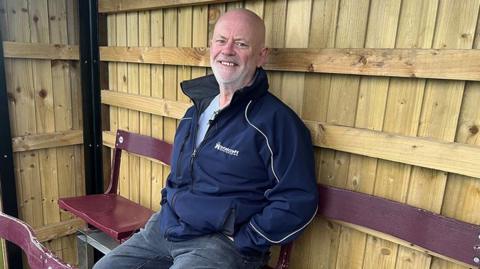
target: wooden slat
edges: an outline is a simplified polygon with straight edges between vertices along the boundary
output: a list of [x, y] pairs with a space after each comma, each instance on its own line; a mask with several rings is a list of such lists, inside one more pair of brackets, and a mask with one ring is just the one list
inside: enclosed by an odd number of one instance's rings
[[115, 136], [116, 130], [114, 131], [103, 131], [102, 133], [103, 145], [113, 149], [115, 146], [116, 134]]
[[[366, 129], [341, 126], [312, 121], [304, 121], [311, 132], [314, 145], [320, 147], [403, 163], [449, 172], [480, 178], [480, 150], [478, 146], [446, 142], [432, 139], [406, 136]], [[110, 105], [144, 112], [176, 119], [180, 119], [191, 104], [157, 98], [147, 97], [102, 90], [102, 103]]]
[[[128, 199], [137, 203], [139, 203], [140, 195], [140, 182], [139, 178], [140, 174], [140, 161], [138, 157], [129, 154], [128, 161]], [[127, 19], [126, 23], [127, 27], [127, 46], [139, 46], [139, 42], [138, 38], [139, 34], [138, 16], [138, 12], [129, 12], [127, 15]], [[127, 90], [129, 94], [139, 94], [139, 64], [128, 63], [127, 66]], [[140, 125], [140, 116], [138, 111], [132, 110], [128, 110], [128, 118], [123, 120], [128, 120], [128, 124], [129, 130], [135, 133], [139, 133]]]
[[480, 50], [458, 50], [454, 49], [448, 50], [418, 49], [388, 49], [367, 48], [363, 49], [273, 49], [265, 66], [266, 70], [276, 70], [327, 73], [380, 76], [409, 77], [464, 80], [480, 80]]
[[343, 226], [343, 227], [347, 227], [366, 234], [386, 241], [398, 244], [411, 250], [419, 251], [425, 254], [434, 256], [466, 267], [470, 268], [471, 266], [462, 262], [455, 260], [440, 254], [436, 253], [415, 245], [411, 243], [397, 238], [388, 234], [386, 234], [370, 229], [357, 225], [341, 221], [331, 220], [332, 222], [337, 223]]
[[[408, 136], [413, 136], [417, 135], [426, 81], [425, 79], [404, 79], [396, 78], [389, 81], [388, 96], [385, 103], [385, 112], [383, 122], [383, 131]], [[396, 37], [395, 46], [399, 48], [430, 48], [433, 41], [438, 4], [438, 0], [431, 0], [419, 2], [415, 0], [404, 0], [402, 4]], [[409, 203], [412, 197], [411, 193], [412, 189], [410, 177], [412, 170], [412, 166], [383, 161], [379, 161], [378, 167], [373, 171], [377, 172], [375, 188], [376, 194]], [[396, 269], [417, 268], [430, 268], [431, 256], [400, 245], [396, 257]], [[417, 206], [434, 210], [426, 205], [417, 205]]]
[[[359, 98], [356, 112], [355, 127], [360, 128], [367, 128], [375, 130], [381, 130], [384, 123], [385, 107], [390, 82], [390, 78], [368, 77], [362, 77], [360, 83]], [[365, 48], [393, 48], [395, 44], [401, 1], [397, 0], [386, 1], [380, 0], [371, 0], [366, 39], [365, 44]], [[377, 267], [385, 269], [394, 269], [398, 250], [398, 245], [388, 241], [380, 240], [376, 237], [368, 236], [364, 237], [357, 233], [352, 233], [355, 244], [351, 244], [347, 240], [347, 247], [344, 252], [339, 252], [339, 260], [346, 253], [360, 245], [365, 247], [364, 257], [355, 261], [345, 261], [345, 264], [352, 262], [363, 263], [362, 268], [373, 268]], [[348, 184], [349, 188], [359, 188], [370, 194], [377, 192], [377, 196], [387, 195], [377, 191], [383, 187], [393, 185], [389, 180], [382, 180], [377, 171], [386, 171], [381, 165], [377, 166], [377, 159], [361, 156], [352, 155], [350, 161]], [[356, 177], [360, 171], [365, 173], [376, 174], [376, 176], [360, 178]], [[351, 230], [343, 228], [341, 230]]]
[[[177, 36], [178, 40], [177, 47], [192, 47], [193, 27], [192, 23], [193, 11], [192, 7], [183, 7], [178, 9], [178, 32]], [[177, 80], [180, 81], [190, 80], [192, 77], [192, 68], [183, 66], [184, 67], [177, 68]], [[177, 92], [177, 101], [188, 102], [191, 100], [183, 92], [178, 84], [176, 88]]]
[[[193, 8], [193, 25], [195, 25], [195, 34], [193, 35], [192, 42], [193, 47], [200, 47], [208, 45], [208, 28], [209, 8], [204, 6], [198, 6]], [[206, 75], [206, 68], [194, 67], [192, 70], [192, 78], [197, 78]]]
[[61, 238], [65, 236], [70, 235], [76, 232], [76, 231], [85, 227], [85, 222], [77, 218], [76, 218], [48, 225], [35, 229], [36, 236], [40, 242], [48, 241], [54, 239]]
[[[288, 48], [307, 48], [309, 44], [309, 31], [303, 30], [309, 28], [311, 17], [311, 11], [312, 1], [308, 0], [304, 0], [300, 1], [289, 1], [287, 4], [287, 9], [285, 31], [285, 46]], [[286, 72], [282, 74], [282, 84], [278, 97], [298, 114], [301, 114], [302, 110], [303, 102], [305, 78], [305, 74], [301, 73], [296, 73]], [[293, 92], [292, 89], [296, 89]]]
[[72, 45], [56, 44], [27, 43], [20, 42], [15, 42], [3, 41], [4, 51], [4, 58], [14, 58], [37, 59], [64, 60], [79, 60], [79, 46]]
[[308, 121], [304, 121], [312, 134], [314, 144], [318, 146], [362, 155], [387, 160], [449, 172], [480, 178], [480, 170], [478, 164], [480, 161], [480, 148], [477, 146], [448, 142], [427, 138], [411, 137], [364, 129], [332, 125]]
[[12, 138], [12, 144], [14, 152], [19, 152], [33, 150], [52, 148], [74, 145], [83, 144], [83, 132], [79, 130], [73, 130], [71, 131], [67, 131], [51, 133], [21, 136], [16, 137]]
[[[116, 20], [116, 33], [117, 45], [122, 46], [127, 46], [127, 13], [119, 13], [115, 14]], [[122, 165], [120, 169], [119, 182], [119, 194], [125, 197], [129, 197], [129, 183], [128, 174], [129, 161], [128, 154], [124, 154], [124, 158], [122, 158]], [[128, 65], [125, 63], [117, 63], [117, 86], [116, 90], [119, 92], [128, 93], [128, 80], [131, 78], [128, 78]], [[128, 110], [123, 108], [119, 108], [117, 117], [118, 128], [129, 130], [128, 121]]]
[[[37, 134], [55, 133], [54, 114], [54, 96], [52, 86], [51, 60], [39, 59], [41, 60], [32, 60], [33, 75], [33, 82], [34, 88], [37, 93], [34, 97], [35, 102]], [[42, 196], [41, 200], [43, 211], [43, 225], [49, 225], [60, 222], [60, 213], [58, 203], [59, 193], [57, 171], [57, 152], [56, 148], [48, 148], [36, 151], [39, 157], [40, 183]], [[31, 42], [47, 45], [50, 43], [48, 6], [48, 0], [28, 0], [30, 14], [28, 16], [37, 18], [35, 26], [31, 28]], [[45, 246], [52, 250], [61, 249], [61, 240], [53, 240], [50, 242], [46, 242]]]
[[209, 52], [207, 48], [186, 48], [164, 47], [123, 47], [119, 46], [115, 47], [112, 46], [108, 47], [104, 47], [100, 46], [100, 57], [102, 61], [130, 62], [137, 63], [165, 64], [170, 65], [184, 65], [202, 67], [209, 67]]
[[[280, 1], [265, 1], [265, 7], [264, 18], [266, 29], [266, 46], [270, 47], [281, 48], [285, 48], [286, 24], [287, 20], [286, 16], [278, 16], [278, 14], [287, 14], [287, 0], [282, 0]], [[281, 96], [282, 80], [283, 72], [269, 72], [268, 75], [269, 85], [269, 89], [273, 95], [277, 96]]]
[[117, 92], [106, 90], [102, 90], [101, 95], [103, 105], [104, 104], [135, 110], [175, 119], [181, 119], [188, 108], [192, 104], [168, 100], [160, 98], [141, 96], [136, 95]]
[[[325, 73], [377, 76], [410, 77], [461, 80], [480, 80], [480, 50], [476, 49], [378, 49], [374, 48], [356, 49], [339, 48], [335, 49], [318, 49], [276, 48], [271, 50], [269, 60], [264, 66], [266, 70]], [[209, 67], [209, 52], [207, 48], [139, 47], [100, 47], [100, 57], [102, 61], [109, 61], [193, 66], [204, 67]]]
[[[168, 174], [168, 170], [169, 169], [155, 163], [152, 163], [152, 181], [151, 179], [152, 197], [151, 202], [153, 210], [160, 210], [161, 195], [159, 195], [159, 191], [164, 187], [164, 183]], [[164, 32], [164, 21], [163, 10], [150, 11], [151, 17], [151, 46], [163, 46], [164, 38], [163, 40]], [[160, 65], [151, 65], [151, 97], [163, 98], [164, 96], [163, 90], [164, 86], [163, 84], [164, 74], [164, 66]], [[164, 135], [163, 131], [164, 127], [163, 121], [163, 117], [156, 115], [152, 116], [151, 132], [153, 137], [163, 139]], [[165, 25], [169, 23], [165, 21]]]
[[[152, 199], [152, 166], [151, 162], [140, 158], [140, 166], [139, 181], [140, 187], [139, 198], [140, 204], [151, 209], [152, 205], [151, 201]], [[150, 24], [151, 16], [150, 12], [147, 11], [143, 12], [139, 12], [139, 45], [144, 46], [151, 46], [151, 26]], [[150, 65], [139, 65], [139, 86], [140, 94], [146, 96], [151, 96], [151, 70]], [[140, 113], [140, 120], [139, 133], [146, 135], [151, 136], [152, 120], [151, 114], [145, 113]]]
[[186, 6], [203, 5], [219, 3], [234, 2], [239, 0], [139, 0], [135, 1], [127, 0], [99, 0], [98, 7], [99, 13], [109, 13], [129, 11], [149, 10], [152, 9], [169, 8]]

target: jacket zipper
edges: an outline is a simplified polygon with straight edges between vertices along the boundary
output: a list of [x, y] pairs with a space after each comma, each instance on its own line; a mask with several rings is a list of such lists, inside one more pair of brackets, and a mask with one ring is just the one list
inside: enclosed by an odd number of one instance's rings
[[[190, 172], [192, 180], [191, 185], [190, 187], [193, 188], [193, 164], [195, 159], [198, 155], [198, 153], [203, 147], [205, 143], [211, 135], [211, 134], [216, 123], [219, 115], [222, 114], [223, 111], [221, 111], [215, 118], [212, 123], [209, 127], [202, 141], [198, 146], [199, 147], [195, 147], [195, 143], [193, 144], [194, 148], [191, 155], [190, 162]], [[194, 136], [195, 142], [196, 140], [196, 134], [195, 132]]]

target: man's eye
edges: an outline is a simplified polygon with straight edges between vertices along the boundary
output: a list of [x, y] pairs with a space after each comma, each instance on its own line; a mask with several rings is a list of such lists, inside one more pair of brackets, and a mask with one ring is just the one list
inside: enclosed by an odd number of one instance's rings
[[218, 44], [224, 44], [225, 42], [225, 40], [216, 40], [215, 42]]
[[241, 48], [245, 48], [249, 46], [245, 43], [241, 42], [236, 42], [236, 45]]

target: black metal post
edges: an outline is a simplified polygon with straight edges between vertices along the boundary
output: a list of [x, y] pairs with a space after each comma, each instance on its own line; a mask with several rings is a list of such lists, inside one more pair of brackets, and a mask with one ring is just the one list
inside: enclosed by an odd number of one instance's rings
[[[8, 97], [6, 83], [3, 47], [3, 43], [0, 39], [0, 195], [2, 200], [3, 212], [11, 216], [18, 218], [18, 212], [14, 169], [12, 143], [8, 105]], [[11, 243], [7, 242], [6, 246], [7, 250], [7, 257], [9, 268], [23, 268], [22, 261], [22, 253], [20, 248]]]
[[80, 56], [83, 109], [83, 123], [84, 145], [85, 167], [86, 193], [91, 194], [102, 193], [103, 189], [102, 164], [102, 140], [101, 117], [101, 104], [99, 74], [99, 56], [98, 33], [98, 4], [97, 0], [79, 0], [80, 38]]

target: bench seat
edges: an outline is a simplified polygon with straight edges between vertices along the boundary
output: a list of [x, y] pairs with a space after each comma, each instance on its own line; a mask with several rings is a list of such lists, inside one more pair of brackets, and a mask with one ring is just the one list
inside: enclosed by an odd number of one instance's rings
[[99, 229], [111, 237], [120, 242], [127, 239], [136, 231], [143, 227], [154, 211], [129, 200], [119, 195], [113, 194], [99, 194], [78, 197], [64, 198], [59, 200], [59, 204], [60, 208], [68, 211], [79, 217], [89, 224]]

